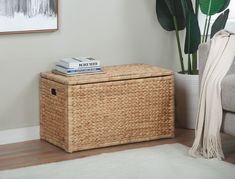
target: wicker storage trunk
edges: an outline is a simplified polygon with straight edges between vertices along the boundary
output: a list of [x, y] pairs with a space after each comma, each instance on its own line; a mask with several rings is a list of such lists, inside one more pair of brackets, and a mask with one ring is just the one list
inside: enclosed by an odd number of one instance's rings
[[103, 74], [85, 75], [80, 75], [72, 77], [66, 77], [48, 72], [49, 73], [41, 73], [40, 88], [40, 132], [41, 138], [70, 152], [94, 148], [151, 140], [174, 137], [174, 79], [171, 71], [148, 65], [138, 64], [136, 65], [128, 65], [105, 67]]

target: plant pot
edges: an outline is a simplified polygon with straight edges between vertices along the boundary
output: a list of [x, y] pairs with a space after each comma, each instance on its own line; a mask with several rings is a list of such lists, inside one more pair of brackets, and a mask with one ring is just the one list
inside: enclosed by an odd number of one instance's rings
[[175, 73], [175, 95], [176, 115], [176, 125], [183, 128], [191, 129], [195, 129], [198, 106], [199, 96], [199, 75], [189, 75], [185, 74]]

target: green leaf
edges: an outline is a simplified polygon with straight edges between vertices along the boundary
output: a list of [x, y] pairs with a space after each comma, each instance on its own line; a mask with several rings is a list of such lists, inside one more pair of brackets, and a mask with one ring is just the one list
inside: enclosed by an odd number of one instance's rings
[[185, 19], [186, 19], [187, 14], [190, 12], [194, 13], [193, 4], [192, 6], [192, 1], [190, 0], [181, 0], [182, 8], [183, 6], [183, 11]]
[[172, 31], [176, 30], [173, 19], [173, 16], [175, 16], [177, 21], [178, 30], [183, 30], [185, 27], [185, 19], [183, 13], [182, 6], [180, 2], [180, 0], [156, 0], [156, 11], [158, 20], [160, 24], [164, 29], [168, 31]]
[[224, 10], [224, 13], [221, 13], [217, 18], [213, 24], [211, 29], [211, 33], [210, 37], [212, 38], [217, 32], [225, 28], [226, 23], [229, 15], [229, 10], [228, 8], [225, 12]]
[[200, 41], [201, 35], [199, 26], [197, 16], [194, 12], [193, 6], [191, 0], [181, 0], [184, 14], [186, 18], [186, 31], [185, 46], [184, 50], [185, 54], [192, 54], [196, 52], [200, 43]]
[[229, 5], [230, 4], [230, 0], [225, 0], [224, 6], [221, 8], [219, 12], [221, 12], [225, 10]]
[[171, 12], [170, 11], [168, 8], [167, 3], [166, 5], [165, 0], [156, 0], [156, 11], [158, 20], [160, 24], [164, 29], [168, 31], [172, 31], [175, 30], [174, 24]]
[[192, 11], [189, 11], [187, 15], [186, 24], [186, 31], [185, 46], [184, 50], [185, 54], [191, 54], [195, 53], [198, 49], [199, 43], [200, 45], [200, 41], [201, 35], [200, 30], [197, 17]]
[[173, 0], [165, 0], [165, 2], [167, 5], [168, 9], [169, 9], [171, 14], [173, 15], [171, 16], [176, 16], [176, 12], [175, 1]]
[[225, 1], [227, 0], [199, 0], [199, 5], [201, 10], [203, 14], [210, 16], [215, 14], [219, 12], [220, 12], [220, 11], [224, 6], [226, 2]]

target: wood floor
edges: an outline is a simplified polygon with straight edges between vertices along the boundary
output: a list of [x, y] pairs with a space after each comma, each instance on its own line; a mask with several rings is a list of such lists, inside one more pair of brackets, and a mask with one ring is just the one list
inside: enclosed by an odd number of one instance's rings
[[[138, 143], [118, 146], [104, 148], [84, 151], [71, 154], [69, 154], [58, 148], [44, 141], [38, 140], [6, 145], [0, 145], [0, 170], [3, 170], [17, 168], [36, 165], [67, 160], [81, 158], [98, 154], [124, 150], [137, 148], [153, 146], [165, 144], [176, 143], [180, 143], [191, 147], [193, 141], [194, 135], [194, 130], [177, 129], [176, 133], [176, 137], [173, 139], [166, 139], [147, 142]], [[228, 135], [222, 134], [222, 137], [224, 152], [226, 156], [226, 161], [235, 164], [235, 137], [230, 136]]]

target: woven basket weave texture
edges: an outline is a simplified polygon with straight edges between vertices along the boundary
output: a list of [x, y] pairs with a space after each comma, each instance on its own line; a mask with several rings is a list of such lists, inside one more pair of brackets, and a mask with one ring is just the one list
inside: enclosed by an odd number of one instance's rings
[[66, 77], [48, 72], [41, 74], [40, 87], [40, 132], [41, 138], [70, 152], [89, 149], [136, 142], [153, 140], [163, 138], [174, 137], [174, 80], [172, 71], [148, 65], [137, 64], [135, 65], [127, 65], [107, 67], [104, 68], [104, 74], [87, 75], [83, 75], [72, 77]]

